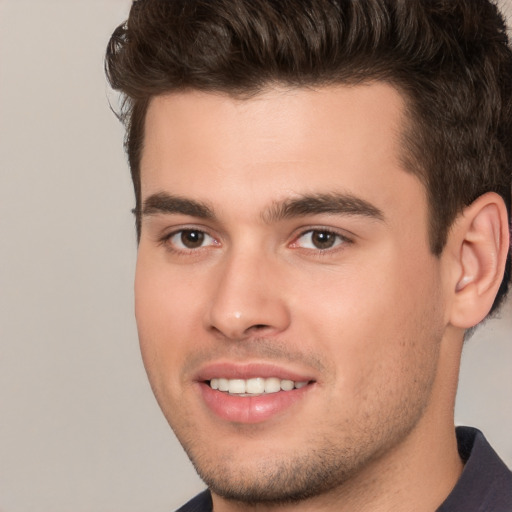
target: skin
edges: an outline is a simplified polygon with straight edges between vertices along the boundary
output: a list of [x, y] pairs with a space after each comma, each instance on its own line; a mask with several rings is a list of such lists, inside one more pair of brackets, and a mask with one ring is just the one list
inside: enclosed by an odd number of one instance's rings
[[[453, 408], [464, 329], [452, 323], [456, 249], [439, 258], [429, 251], [427, 202], [423, 184], [402, 165], [400, 135], [405, 122], [403, 98], [389, 85], [378, 83], [367, 85], [294, 90], [270, 89], [246, 101], [219, 94], [184, 92], [153, 98], [147, 114], [144, 151], [141, 164], [143, 215], [136, 276], [136, 315], [143, 358], [155, 396], [170, 424], [203, 479], [212, 488], [215, 512], [246, 510], [304, 510], [433, 511], [450, 492], [462, 470], [453, 430]], [[243, 365], [259, 363], [307, 376], [310, 382], [300, 399], [287, 408], [259, 422], [227, 421], [205, 404], [196, 375], [211, 363]], [[305, 196], [331, 197], [335, 194], [356, 198], [375, 208], [379, 215], [349, 211], [307, 211], [277, 216], [281, 205]], [[206, 205], [208, 214], [181, 207], [162, 208], [163, 194]], [[182, 245], [184, 228], [205, 234], [203, 242], [191, 248]], [[333, 247], [318, 248], [311, 233], [325, 237], [325, 231], [332, 233]]]

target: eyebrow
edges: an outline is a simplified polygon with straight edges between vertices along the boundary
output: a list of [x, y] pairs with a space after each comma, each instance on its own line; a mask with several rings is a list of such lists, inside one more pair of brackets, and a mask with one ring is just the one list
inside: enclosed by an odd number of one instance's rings
[[380, 209], [363, 199], [350, 194], [338, 193], [329, 193], [325, 194], [317, 194], [305, 195], [282, 202], [276, 202], [262, 215], [266, 223], [278, 222], [280, 220], [317, 214], [324, 214], [368, 217], [375, 220], [384, 221], [384, 214]]
[[[384, 214], [380, 209], [363, 199], [350, 194], [338, 193], [328, 193], [326, 194], [309, 194], [286, 200], [282, 202], [276, 201], [268, 209], [262, 213], [262, 219], [269, 224], [296, 217], [304, 217], [309, 215], [322, 214], [357, 216], [366, 217], [384, 222]], [[171, 195], [164, 192], [160, 192], [150, 196], [144, 201], [142, 209], [142, 216], [149, 216], [159, 214], [180, 214], [210, 220], [216, 219], [213, 209], [206, 203], [178, 196]]]
[[163, 192], [150, 195], [143, 203], [142, 212], [142, 216], [149, 216], [159, 214], [181, 214], [206, 219], [213, 219], [214, 215], [213, 210], [205, 203], [178, 196], [174, 196]]

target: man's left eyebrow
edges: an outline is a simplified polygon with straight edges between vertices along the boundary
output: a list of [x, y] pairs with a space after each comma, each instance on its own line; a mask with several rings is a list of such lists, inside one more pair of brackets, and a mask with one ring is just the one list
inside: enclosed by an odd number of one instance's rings
[[363, 199], [350, 194], [334, 193], [329, 193], [325, 194], [320, 194], [304, 195], [297, 198], [290, 199], [280, 203], [276, 202], [269, 209], [263, 213], [264, 222], [271, 223], [296, 217], [301, 217], [318, 214], [324, 214], [354, 216], [359, 216], [366, 217], [380, 221], [385, 221], [384, 213], [378, 208], [369, 202]]

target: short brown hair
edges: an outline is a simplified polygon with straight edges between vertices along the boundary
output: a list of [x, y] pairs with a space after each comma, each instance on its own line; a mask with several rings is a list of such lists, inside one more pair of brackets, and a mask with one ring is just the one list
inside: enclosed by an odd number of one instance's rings
[[[445, 245], [449, 228], [458, 214], [484, 192], [494, 191], [504, 199], [510, 219], [512, 186], [512, 54], [508, 41], [505, 23], [496, 6], [487, 0], [266, 0], [138, 0], [133, 3], [128, 20], [114, 31], [107, 49], [106, 70], [111, 86], [123, 93], [124, 105], [119, 115], [127, 127], [126, 146], [135, 190], [137, 231], [140, 236], [140, 165], [146, 111], [151, 98], [163, 93], [192, 89], [223, 92], [235, 96], [253, 95], [273, 84], [283, 84], [294, 87], [360, 83], [377, 80], [386, 81], [401, 91], [407, 101], [409, 122], [404, 134], [404, 159], [408, 169], [422, 180], [428, 192], [430, 215], [430, 242], [433, 253], [439, 255]], [[496, 309], [507, 293], [511, 270], [511, 255], [509, 250], [504, 278], [492, 309]]]

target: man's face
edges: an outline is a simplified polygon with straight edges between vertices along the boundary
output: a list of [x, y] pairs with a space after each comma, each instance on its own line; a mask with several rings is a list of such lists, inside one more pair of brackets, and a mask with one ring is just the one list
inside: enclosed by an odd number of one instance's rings
[[153, 99], [148, 112], [141, 169], [143, 214], [136, 278], [136, 314], [144, 362], [155, 394], [163, 412], [204, 480], [217, 495], [248, 501], [298, 499], [331, 491], [398, 447], [424, 420], [435, 377], [444, 320], [440, 262], [429, 252], [425, 187], [401, 165], [400, 131], [404, 126], [402, 97], [388, 85], [374, 84], [361, 86], [267, 91], [248, 100], [197, 92], [176, 93]]

